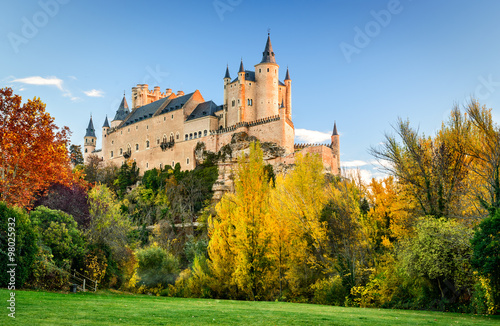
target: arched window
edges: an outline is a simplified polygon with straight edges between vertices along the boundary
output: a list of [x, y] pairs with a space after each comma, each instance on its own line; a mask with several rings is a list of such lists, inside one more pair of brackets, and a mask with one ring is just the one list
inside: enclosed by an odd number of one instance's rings
[[170, 142], [173, 142], [174, 140], [174, 134], [172, 131], [170, 134]]
[[189, 165], [189, 158], [186, 159], [186, 164]]
[[150, 147], [150, 143], [148, 139], [146, 142], [146, 148], [149, 148]]
[[188, 134], [185, 134], [185, 140], [187, 141], [189, 137]]
[[121, 156], [123, 153], [123, 149], [121, 148], [119, 150]]
[[192, 139], [193, 138], [193, 134], [191, 132], [189, 135], [189, 139]]
[[179, 132], [177, 132], [176, 135], [176, 140], [179, 140], [180, 136]]
[[139, 149], [139, 144], [137, 144], [135, 146], [137, 152]]
[[207, 130], [204, 130], [204, 136], [207, 136]]
[[198, 133], [198, 137], [201, 138], [202, 134], [202, 133], [200, 130]]

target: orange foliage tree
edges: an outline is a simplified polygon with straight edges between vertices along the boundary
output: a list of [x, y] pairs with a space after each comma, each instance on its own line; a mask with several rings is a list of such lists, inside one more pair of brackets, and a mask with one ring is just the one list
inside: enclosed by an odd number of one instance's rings
[[52, 183], [68, 184], [72, 179], [72, 173], [67, 149], [69, 133], [69, 129], [65, 127], [60, 130], [54, 123], [54, 119], [45, 110], [45, 105], [38, 97], [23, 104], [19, 95], [13, 94], [12, 88], [2, 88], [0, 92], [0, 200], [12, 205], [23, 207], [29, 207], [36, 196], [45, 192]]

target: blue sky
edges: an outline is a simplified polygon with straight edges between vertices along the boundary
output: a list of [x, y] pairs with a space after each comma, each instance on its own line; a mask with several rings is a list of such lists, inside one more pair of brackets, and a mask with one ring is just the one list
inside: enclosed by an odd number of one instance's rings
[[47, 104], [47, 111], [56, 118], [56, 124], [71, 128], [73, 144], [82, 144], [89, 116], [93, 115], [98, 134], [106, 115], [112, 119], [125, 90], [129, 105], [131, 88], [139, 83], [189, 92], [199, 89], [206, 100], [222, 104], [224, 71], [227, 63], [234, 78], [242, 57], [246, 70], [260, 62], [269, 27], [282, 81], [288, 65], [292, 81], [293, 118], [298, 142], [323, 142], [328, 140], [335, 120], [341, 135], [341, 159], [348, 168], [359, 166], [367, 176], [378, 174], [366, 149], [380, 143], [398, 117], [408, 118], [426, 134], [434, 134], [455, 104], [462, 104], [472, 96], [493, 110], [495, 118], [500, 99], [500, 1], [348, 0], [316, 1], [201, 0], [173, 1], [104, 1], [42, 0], [38, 1], [10, 1], [3, 4], [0, 16], [0, 87], [10, 86], [26, 100], [38, 96]]

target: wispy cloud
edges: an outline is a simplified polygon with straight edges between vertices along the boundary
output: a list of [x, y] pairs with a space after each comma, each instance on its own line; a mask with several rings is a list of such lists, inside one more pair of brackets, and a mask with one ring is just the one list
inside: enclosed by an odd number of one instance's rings
[[303, 129], [295, 129], [295, 139], [297, 142], [314, 143], [322, 143], [331, 140], [330, 136], [331, 137], [330, 133], [311, 130]]
[[85, 91], [84, 90], [85, 95], [89, 96], [90, 97], [104, 97], [104, 92], [100, 90], [92, 89], [93, 90]]
[[49, 77], [45, 78], [40, 76], [32, 76], [30, 77], [15, 79], [11, 82], [14, 82], [32, 85], [50, 85], [55, 86], [62, 91], [64, 91], [63, 84], [63, 80], [60, 79], [56, 77]]
[[358, 160], [354, 160], [352, 161], [345, 161], [341, 162], [341, 166], [344, 167], [348, 168], [364, 166], [369, 164], [369, 163], [364, 161]]
[[77, 101], [81, 98], [73, 96], [69, 90], [64, 87], [64, 81], [61, 79], [54, 76], [49, 77], [33, 76], [22, 78], [14, 78], [10, 82], [25, 84], [29, 85], [50, 86], [54, 86], [58, 88], [62, 92], [64, 97], [69, 97], [71, 101]]

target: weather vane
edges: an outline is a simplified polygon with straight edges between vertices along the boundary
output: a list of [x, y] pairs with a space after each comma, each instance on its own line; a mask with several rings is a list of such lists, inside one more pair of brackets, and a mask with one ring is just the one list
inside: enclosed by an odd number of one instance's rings
[[271, 29], [269, 27], [268, 29], [268, 37], [270, 34]]

